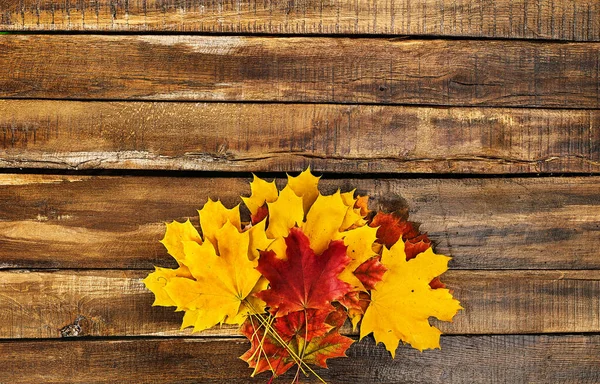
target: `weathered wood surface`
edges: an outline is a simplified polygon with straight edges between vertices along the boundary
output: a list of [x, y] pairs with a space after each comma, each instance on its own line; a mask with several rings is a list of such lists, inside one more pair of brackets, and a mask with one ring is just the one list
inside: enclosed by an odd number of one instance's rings
[[[169, 265], [173, 262], [159, 242], [164, 234], [164, 222], [190, 218], [197, 225], [197, 210], [210, 198], [219, 198], [229, 207], [241, 202], [240, 195], [250, 195], [249, 178], [131, 177], [37, 175], [6, 175], [0, 175], [0, 264], [5, 268], [150, 268], [154, 265]], [[346, 192], [356, 187], [358, 193], [372, 196], [370, 207], [374, 209], [411, 211], [411, 220], [422, 223], [421, 230], [428, 233], [435, 243], [438, 252], [454, 256], [450, 267], [468, 269], [600, 269], [597, 244], [600, 240], [600, 198], [598, 177], [551, 177], [545, 178], [473, 179], [365, 179], [321, 180], [323, 193], [332, 193], [339, 188]]]
[[[34, 272], [0, 271], [0, 338], [60, 338], [59, 330], [71, 323], [81, 314], [87, 319], [81, 322], [83, 336], [158, 336], [191, 335], [191, 329], [179, 331], [183, 314], [167, 307], [151, 307], [155, 295], [146, 289], [141, 281], [150, 271], [129, 270], [115, 271], [101, 271], [62, 270], [53, 272]], [[600, 332], [600, 271], [464, 271], [450, 270], [442, 278], [465, 309], [455, 316], [453, 323], [433, 321], [445, 334], [500, 334]], [[214, 328], [198, 335], [237, 335], [236, 327]], [[350, 333], [351, 329], [347, 327], [344, 332]]]
[[600, 43], [561, 43], [508, 41], [420, 40], [327, 38], [282, 38], [226, 36], [140, 36], [84, 35], [76, 37], [61, 35], [8, 35], [0, 37], [0, 98], [111, 99], [198, 100], [225, 101], [262, 101], [412, 104], [596, 108], [600, 107]]
[[152, 31], [307, 34], [386, 34], [546, 39], [560, 39], [590, 41], [600, 41], [600, 6], [596, 0], [542, 0], [534, 2], [526, 0], [497, 0], [492, 2], [483, 0], [455, 1], [450, 0], [390, 1], [381, 0], [363, 1], [340, 0], [335, 2], [318, 0], [261, 2], [253, 0], [227, 1], [219, 0], [210, 2], [198, 0], [178, 1], [149, 0], [141, 2], [99, 0], [92, 2], [67, 2], [55, 0], [5, 0], [0, 3], [0, 28], [11, 30], [49, 30]]
[[27, 100], [0, 100], [0, 166], [12, 168], [101, 169], [138, 169], [240, 171], [292, 171], [300, 169], [309, 161], [316, 171], [370, 173], [378, 172], [463, 173], [600, 172], [600, 111], [508, 108], [439, 108], [361, 105], [297, 104], [253, 104], [150, 102], [94, 102]]
[[[521, 384], [530, 383], [562, 383], [591, 384], [600, 382], [600, 336], [596, 335], [502, 335], [473, 337], [457, 336], [442, 336], [441, 349], [420, 352], [405, 346], [399, 347], [394, 361], [382, 346], [377, 346], [368, 338], [354, 344], [348, 351], [349, 358], [333, 359], [328, 364], [331, 369], [317, 369], [318, 373], [329, 383], [375, 383], [380, 384], [413, 383], [487, 383], [491, 382]], [[0, 342], [0, 364], [5, 367], [2, 378], [11, 383], [120, 383], [124, 378], [139, 383], [171, 382], [182, 383], [265, 383], [270, 376], [265, 373], [251, 380], [248, 365], [237, 357], [249, 348], [249, 343], [241, 339], [183, 339], [100, 340], [71, 340], [67, 342], [42, 341]], [[293, 377], [293, 371], [277, 380], [276, 383], [289, 383]], [[317, 383], [316, 378], [310, 377], [301, 382]]]

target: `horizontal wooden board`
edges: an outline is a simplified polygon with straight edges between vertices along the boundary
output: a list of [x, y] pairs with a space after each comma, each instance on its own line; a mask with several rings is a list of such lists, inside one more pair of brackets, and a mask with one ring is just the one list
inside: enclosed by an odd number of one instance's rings
[[[158, 336], [191, 335], [191, 329], [179, 331], [183, 314], [170, 307], [151, 307], [155, 296], [146, 290], [141, 280], [151, 271], [93, 271], [62, 270], [54, 272], [34, 272], [6, 271], [0, 272], [0, 338], [60, 338], [59, 330], [71, 323], [81, 314], [87, 319], [81, 322], [83, 336]], [[498, 334], [600, 332], [600, 271], [467, 271], [451, 270], [441, 277], [465, 309], [455, 316], [453, 323], [434, 322], [445, 334]], [[236, 335], [236, 327], [225, 326], [206, 331], [201, 335]], [[344, 331], [350, 334], [350, 327]]]
[[600, 7], [597, 1], [591, 0], [556, 1], [498, 0], [492, 2], [483, 0], [454, 1], [450, 0], [393, 1], [377, 0], [367, 2], [346, 0], [333, 1], [309, 0], [298, 2], [263, 2], [244, 0], [233, 2], [219, 0], [211, 2], [190, 0], [184, 2], [149, 0], [138, 2], [100, 0], [92, 2], [67, 2], [55, 0], [6, 0], [0, 3], [0, 28], [11, 30], [46, 30], [153, 31], [312, 34], [385, 34], [550, 39], [600, 41]]
[[504, 108], [442, 108], [359, 105], [350, 106], [323, 104], [247, 104], [158, 102], [95, 102], [24, 100], [0, 100], [0, 166], [12, 168], [101, 169], [142, 169], [236, 171], [292, 171], [301, 168], [308, 160], [317, 171], [371, 173], [377, 172], [472, 173], [600, 172], [600, 111]]
[[[8, 268], [150, 268], [154, 265], [172, 265], [173, 261], [158, 241], [164, 234], [164, 222], [189, 218], [197, 225], [197, 210], [210, 198], [219, 198], [229, 207], [241, 202], [240, 195], [250, 195], [249, 178], [205, 177], [135, 177], [28, 175], [0, 174], [0, 267]], [[411, 220], [421, 223], [421, 230], [430, 234], [438, 252], [454, 256], [450, 266], [465, 269], [600, 269], [597, 244], [600, 240], [600, 177], [553, 177], [549, 178], [464, 179], [322, 179], [322, 193], [332, 193], [339, 188], [346, 192], [356, 188], [358, 193], [372, 195], [371, 209], [411, 211]]]
[[286, 38], [223, 36], [147, 36], [83, 35], [76, 38], [66, 35], [8, 35], [0, 37], [0, 98], [111, 99], [197, 100], [224, 101], [264, 101], [459, 105], [600, 108], [600, 43], [550, 43], [546, 42], [324, 38]]
[[[329, 369], [317, 369], [318, 374], [328, 383], [375, 383], [379, 384], [406, 383], [488, 383], [492, 380], [499, 383], [555, 383], [592, 384], [600, 381], [600, 335], [568, 335], [562, 336], [509, 335], [472, 337], [458, 336], [441, 337], [441, 350], [419, 352], [406, 346], [400, 346], [394, 360], [382, 346], [376, 346], [370, 338], [354, 344], [348, 351], [348, 357], [328, 361]], [[265, 383], [270, 376], [267, 372], [251, 379], [251, 369], [238, 357], [250, 347], [248, 341], [237, 339], [187, 339], [95, 340], [60, 342], [44, 341], [0, 342], [0, 365], [11, 368], [3, 371], [3, 379], [11, 383], [109, 383], [122, 382], [123, 378], [140, 383]], [[290, 383], [295, 372], [290, 372], [274, 383]], [[314, 377], [302, 378], [303, 383], [318, 383]]]

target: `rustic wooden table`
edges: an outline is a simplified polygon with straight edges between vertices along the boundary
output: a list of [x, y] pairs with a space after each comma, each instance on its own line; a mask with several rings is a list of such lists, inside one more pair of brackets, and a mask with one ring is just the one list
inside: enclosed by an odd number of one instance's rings
[[[0, 0], [0, 39], [0, 309], [0, 383], [229, 383], [266, 382], [268, 374], [250, 380], [251, 370], [238, 358], [250, 345], [230, 327], [197, 334], [178, 330], [182, 315], [169, 308], [152, 307], [153, 296], [140, 281], [155, 265], [174, 266], [159, 240], [167, 220], [192, 218], [209, 196], [233, 205], [249, 192], [250, 171], [272, 178], [310, 166], [322, 175], [326, 191], [353, 186], [373, 197], [372, 206], [407, 210], [436, 243], [436, 251], [454, 256], [445, 279], [465, 308], [452, 323], [436, 323], [443, 331], [441, 350], [420, 352], [400, 346], [394, 360], [369, 337], [351, 348], [348, 359], [334, 359], [320, 374], [330, 383], [600, 383], [600, 2], [596, 0], [446, 0], [126, 1]], [[60, 330], [81, 316], [79, 337], [61, 339]]]

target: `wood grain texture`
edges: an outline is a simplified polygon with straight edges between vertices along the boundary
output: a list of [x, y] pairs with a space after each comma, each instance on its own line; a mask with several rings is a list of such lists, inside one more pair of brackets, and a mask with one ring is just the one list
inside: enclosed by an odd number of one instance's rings
[[0, 4], [0, 28], [11, 30], [41, 30], [156, 31], [297, 34], [384, 34], [549, 39], [600, 41], [600, 6], [596, 0], [542, 0], [534, 2], [523, 0], [497, 0], [492, 2], [483, 0], [456, 1], [448, 0], [394, 1], [376, 0], [367, 2], [346, 0], [332, 1], [311, 0], [286, 2], [261, 2], [253, 0], [241, 0], [236, 2], [189, 0], [184, 2], [151, 0], [139, 2], [99, 0], [92, 2], [67, 2], [55, 0], [3, 0]]
[[[193, 223], [198, 224], [196, 210], [202, 207], [208, 198], [220, 199], [229, 207], [241, 202], [239, 195], [250, 195], [249, 178], [139, 177], [107, 177], [40, 175], [0, 175], [0, 264], [5, 268], [150, 268], [154, 265], [170, 266], [173, 261], [158, 241], [164, 234], [164, 221], [191, 219]], [[322, 193], [332, 193], [339, 188], [346, 192], [356, 188], [358, 193], [372, 196], [370, 207], [374, 209], [411, 211], [411, 220], [422, 223], [421, 230], [428, 233], [435, 243], [438, 252], [454, 256], [451, 267], [468, 269], [600, 269], [597, 245], [600, 240], [600, 196], [597, 177], [474, 179], [367, 179], [321, 180]]]
[[302, 168], [308, 160], [316, 171], [369, 173], [381, 172], [456, 173], [484, 173], [600, 172], [600, 111], [504, 108], [441, 108], [356, 105], [351, 106], [318, 104], [250, 104], [155, 102], [101, 102], [0, 100], [0, 166], [11, 168], [96, 169], [138, 169], [240, 171], [292, 171]]
[[[507, 336], [484, 336], [474, 337], [454, 336], [442, 337], [440, 350], [426, 351], [422, 353], [405, 346], [399, 347], [394, 361], [382, 346], [377, 346], [368, 338], [352, 346], [348, 352], [349, 358], [332, 359], [329, 363], [329, 369], [317, 369], [318, 373], [329, 383], [376, 383], [380, 384], [411, 383], [488, 383], [492, 380], [499, 383], [561, 383], [592, 384], [600, 381], [600, 335], [547, 336]], [[270, 376], [266, 373], [251, 380], [248, 365], [237, 357], [248, 349], [249, 342], [237, 339], [195, 339], [97, 340], [58, 342], [46, 341], [0, 342], [0, 364], [12, 367], [4, 371], [4, 378], [11, 383], [119, 383], [124, 377], [138, 383], [265, 383]], [[294, 372], [277, 379], [274, 383], [290, 383]], [[303, 383], [317, 383], [315, 378], [302, 378]]]
[[[141, 280], [151, 271], [90, 271], [63, 270], [54, 272], [36, 272], [4, 271], [0, 273], [0, 338], [56, 338], [60, 336], [59, 330], [74, 321], [81, 314], [87, 319], [80, 323], [83, 336], [158, 336], [191, 335], [191, 329], [179, 331], [183, 314], [170, 307], [152, 307], [154, 295], [146, 290]], [[441, 277], [465, 309], [455, 316], [453, 323], [433, 321], [445, 334], [511, 334], [600, 332], [600, 271], [466, 271], [450, 270]], [[222, 326], [194, 335], [238, 335], [236, 327]], [[344, 333], [352, 333], [349, 325]]]
[[228, 36], [145, 36], [83, 35], [76, 38], [64, 35], [5, 35], [0, 40], [0, 98], [105, 99], [203, 100], [212, 101], [263, 101], [410, 104], [596, 108], [600, 107], [600, 43], [562, 43], [507, 41], [418, 40], [330, 38], [275, 38]]

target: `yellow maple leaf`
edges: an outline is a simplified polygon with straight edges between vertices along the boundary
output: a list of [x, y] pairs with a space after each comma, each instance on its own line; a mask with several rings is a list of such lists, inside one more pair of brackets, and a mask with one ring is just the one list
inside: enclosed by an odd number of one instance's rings
[[309, 167], [298, 176], [294, 177], [288, 175], [288, 185], [294, 192], [298, 196], [302, 198], [303, 204], [303, 209], [305, 214], [307, 213], [319, 195], [318, 184], [320, 177], [315, 177], [311, 172], [310, 167]]
[[432, 279], [445, 272], [450, 257], [434, 254], [430, 248], [407, 262], [404, 250], [404, 242], [400, 240], [391, 249], [383, 248], [381, 263], [388, 269], [381, 281], [377, 283], [371, 295], [371, 301], [364, 315], [360, 329], [361, 338], [372, 332], [377, 343], [382, 342], [393, 357], [400, 340], [404, 341], [419, 350], [439, 348], [439, 342], [441, 331], [429, 324], [428, 317], [433, 316], [443, 321], [451, 321], [454, 315], [462, 308], [457, 300], [453, 298], [448, 289], [432, 289], [429, 285]]
[[231, 222], [238, 230], [241, 228], [241, 223], [239, 211], [239, 205], [235, 206], [234, 208], [228, 209], [219, 200], [215, 201], [209, 199], [202, 209], [198, 211], [200, 220], [200, 224], [205, 242], [207, 240], [216, 246], [217, 244], [215, 237], [216, 232], [224, 226], [227, 221]]
[[340, 194], [344, 203], [347, 207], [347, 211], [341, 226], [340, 227], [340, 231], [344, 231], [356, 226], [363, 226], [367, 223], [363, 219], [364, 215], [361, 214], [361, 208], [355, 208], [355, 205], [358, 199], [354, 197], [355, 190], [353, 190], [348, 192]]
[[296, 226], [300, 227], [309, 239], [311, 247], [316, 254], [322, 253], [327, 248], [329, 241], [344, 238], [338, 234], [347, 230], [366, 225], [360, 208], [354, 208], [357, 200], [354, 196], [354, 191], [343, 193], [337, 192], [332, 195], [322, 195], [318, 189], [319, 177], [314, 176], [308, 168], [298, 176], [294, 177], [288, 175], [288, 184], [275, 196], [274, 190], [275, 186], [274, 182], [267, 182], [255, 176], [251, 186], [251, 196], [242, 198], [252, 215], [256, 213], [259, 207], [266, 203], [268, 208], [268, 225], [265, 236], [259, 235], [259, 229], [254, 230], [253, 237], [259, 240], [255, 243], [263, 247], [268, 244], [267, 248], [256, 248], [262, 250], [272, 250], [281, 258], [285, 258], [286, 247], [283, 238], [289, 235], [290, 229]]
[[192, 276], [186, 266], [174, 270], [167, 268], [155, 267], [155, 271], [150, 273], [143, 281], [147, 288], [155, 294], [155, 301], [153, 302], [153, 306], [175, 306], [175, 303], [164, 289], [165, 285], [172, 279], [177, 277], [184, 278], [188, 278]]
[[320, 254], [327, 248], [329, 244], [339, 232], [345, 217], [348, 209], [343, 200], [339, 191], [334, 194], [326, 196], [319, 194], [314, 203], [309, 210], [306, 218], [306, 222], [302, 224], [303, 231], [309, 239], [311, 247], [316, 254]]
[[228, 220], [222, 227], [214, 233], [215, 245], [208, 240], [202, 244], [191, 241], [183, 241], [185, 255], [184, 264], [188, 267], [192, 275], [196, 280], [174, 277], [167, 282], [164, 289], [179, 309], [192, 311], [184, 321], [184, 325], [194, 325], [194, 331], [201, 331], [222, 322], [242, 324], [243, 320], [240, 311], [246, 311], [242, 304], [246, 299], [257, 287], [261, 274], [255, 269], [257, 262], [248, 258], [248, 252], [250, 239], [248, 231], [240, 233], [238, 229]]
[[263, 220], [258, 223], [252, 226], [248, 229], [249, 239], [249, 252], [248, 256], [250, 260], [258, 259], [261, 250], [266, 250], [273, 241], [267, 237], [265, 228], [266, 224], [266, 220]]
[[178, 271], [177, 275], [181, 277], [187, 277], [191, 278], [191, 275], [182, 261], [185, 257], [182, 244], [183, 241], [194, 241], [202, 244], [202, 239], [196, 229], [188, 219], [186, 222], [182, 223], [175, 221], [166, 224], [166, 231], [164, 237], [160, 242], [164, 245], [170, 255], [176, 260], [180, 267]]
[[302, 206], [302, 198], [295, 194], [295, 192], [287, 185], [279, 194], [278, 198], [274, 202], [268, 203], [269, 217], [269, 223], [266, 234], [271, 239], [287, 236], [290, 229], [303, 221], [304, 213]]
[[340, 280], [348, 283], [356, 290], [366, 291], [365, 287], [353, 273], [359, 266], [372, 257], [376, 255], [372, 248], [373, 243], [375, 242], [377, 229], [369, 226], [362, 226], [347, 231], [338, 233], [337, 238], [343, 238], [344, 243], [347, 247], [347, 254], [351, 260], [344, 270], [339, 276]]
[[250, 184], [251, 190], [251, 197], [241, 197], [247, 207], [252, 215], [256, 215], [260, 207], [261, 207], [266, 203], [271, 203], [278, 199], [278, 191], [274, 181], [268, 182], [253, 175], [253, 180]]

